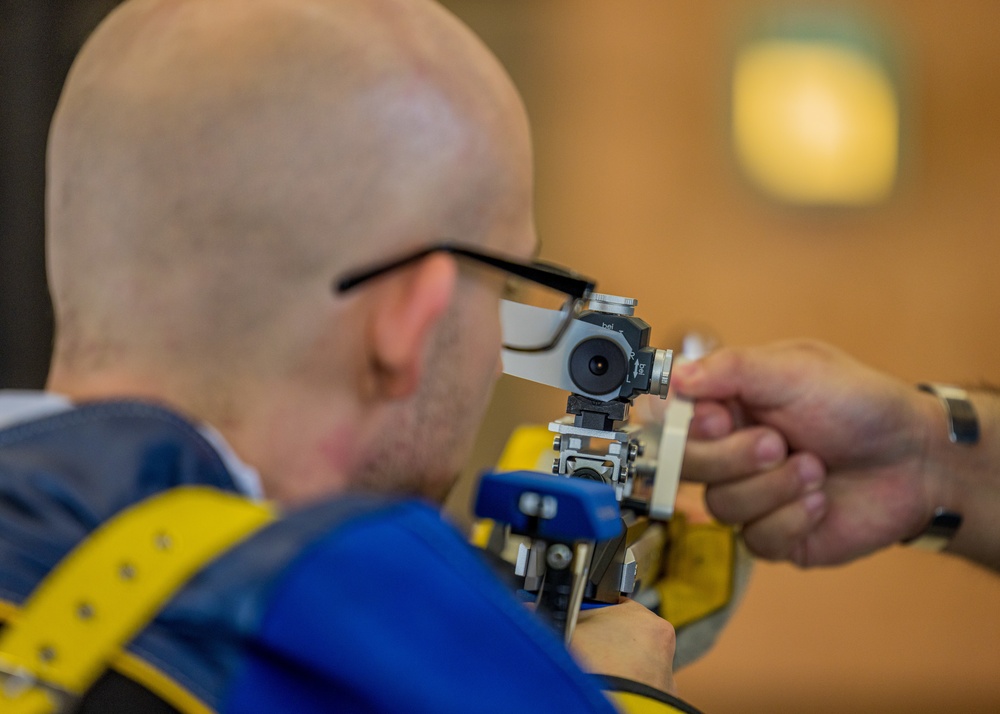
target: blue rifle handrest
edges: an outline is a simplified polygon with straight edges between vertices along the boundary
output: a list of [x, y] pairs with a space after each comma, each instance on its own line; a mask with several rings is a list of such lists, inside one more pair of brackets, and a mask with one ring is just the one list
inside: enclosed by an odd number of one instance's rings
[[[545, 539], [565, 541], [583, 540], [604, 541], [618, 536], [622, 529], [620, 511], [613, 489], [604, 483], [577, 478], [562, 477], [528, 471], [488, 473], [481, 478], [475, 508], [476, 516], [511, 525], [513, 532], [524, 533], [533, 528], [532, 535]], [[521, 511], [521, 498], [525, 493], [554, 498], [557, 505], [556, 511], [550, 518], [534, 517]]]

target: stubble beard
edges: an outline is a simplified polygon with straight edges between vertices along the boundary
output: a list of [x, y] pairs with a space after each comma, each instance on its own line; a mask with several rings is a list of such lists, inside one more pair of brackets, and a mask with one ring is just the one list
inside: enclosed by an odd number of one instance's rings
[[473, 441], [486, 410], [493, 384], [488, 371], [483, 379], [475, 379], [480, 373], [476, 365], [465, 365], [473, 358], [462, 339], [462, 318], [452, 310], [443, 320], [437, 339], [430, 349], [421, 386], [397, 411], [399, 419], [388, 427], [359, 469], [353, 490], [417, 497], [441, 504], [447, 497], [471, 451]]

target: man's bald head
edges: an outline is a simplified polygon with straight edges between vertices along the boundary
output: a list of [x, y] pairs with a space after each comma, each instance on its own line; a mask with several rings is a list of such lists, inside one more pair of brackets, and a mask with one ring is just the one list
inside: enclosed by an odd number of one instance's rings
[[239, 362], [252, 370], [281, 367], [308, 331], [300, 318], [325, 298], [335, 272], [445, 237], [496, 244], [499, 225], [523, 232], [530, 217], [529, 151], [520, 103], [505, 74], [473, 35], [432, 0], [130, 0], [115, 12], [87, 43], [71, 73], [51, 133], [49, 165], [49, 251], [51, 286], [57, 314], [56, 375], [119, 369], [130, 364], [210, 371], [213, 358], [230, 374]]

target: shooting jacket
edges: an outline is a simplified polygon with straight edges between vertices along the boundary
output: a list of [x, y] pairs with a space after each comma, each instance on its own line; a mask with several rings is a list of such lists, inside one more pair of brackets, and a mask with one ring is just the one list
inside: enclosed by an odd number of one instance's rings
[[[561, 643], [507, 592], [463, 538], [429, 505], [417, 501], [355, 496], [326, 501], [278, 518], [224, 552], [181, 586], [141, 631], [111, 658], [110, 665], [82, 697], [80, 712], [366, 712], [443, 714], [449, 712], [614, 712], [597, 678], [580, 671]], [[189, 422], [159, 407], [137, 402], [94, 403], [0, 430], [0, 620], [14, 623], [27, 598], [70, 551], [125, 508], [173, 488], [197, 485], [237, 494], [237, 485], [216, 451]]]

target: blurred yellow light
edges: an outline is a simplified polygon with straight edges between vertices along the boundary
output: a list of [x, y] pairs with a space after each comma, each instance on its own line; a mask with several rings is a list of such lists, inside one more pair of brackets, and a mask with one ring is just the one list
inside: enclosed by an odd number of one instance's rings
[[745, 173], [764, 191], [784, 201], [803, 204], [856, 206], [876, 203], [885, 199], [893, 187], [897, 171], [899, 144], [899, 108], [895, 90], [883, 67], [874, 58], [847, 45], [818, 41], [786, 40], [762, 40], [745, 47], [737, 57], [733, 79], [732, 114], [734, 147]]

